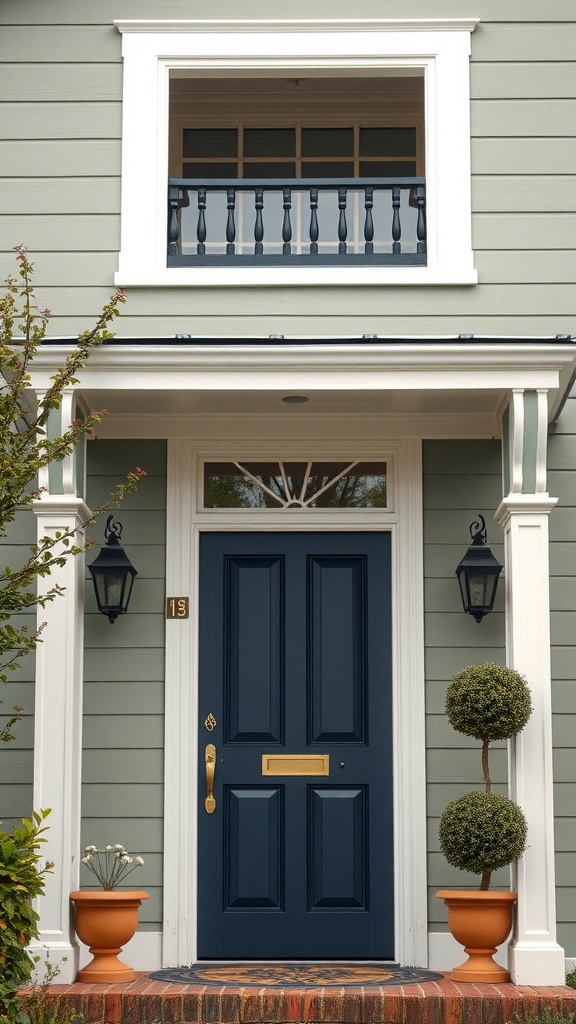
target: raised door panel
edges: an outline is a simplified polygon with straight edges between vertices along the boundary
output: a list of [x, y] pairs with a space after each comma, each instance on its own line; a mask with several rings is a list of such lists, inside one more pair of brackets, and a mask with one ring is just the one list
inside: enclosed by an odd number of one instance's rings
[[311, 716], [310, 742], [365, 742], [366, 672], [365, 648], [366, 636], [366, 562], [362, 556], [344, 556], [320, 557], [316, 556], [309, 559], [309, 617], [308, 626], [309, 648], [309, 705]]
[[284, 661], [284, 623], [283, 612], [284, 566], [282, 557], [225, 557], [224, 632], [225, 683], [228, 729], [227, 742], [234, 743], [261, 741], [280, 743], [282, 736]]

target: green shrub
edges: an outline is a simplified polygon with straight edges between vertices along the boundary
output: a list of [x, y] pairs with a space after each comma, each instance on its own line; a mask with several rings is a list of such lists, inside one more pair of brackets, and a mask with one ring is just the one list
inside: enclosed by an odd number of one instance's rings
[[17, 995], [18, 989], [30, 979], [35, 965], [25, 948], [38, 934], [38, 915], [31, 906], [31, 900], [44, 892], [45, 874], [53, 866], [48, 863], [41, 867], [39, 848], [46, 841], [42, 835], [47, 829], [42, 825], [50, 810], [44, 810], [39, 813], [34, 813], [33, 820], [24, 818], [20, 827], [15, 827], [11, 833], [0, 830], [0, 1002], [1, 1012], [0, 1021], [27, 1024], [28, 1019], [22, 1008], [21, 1001]]
[[67, 1000], [65, 995], [55, 995], [49, 991], [51, 984], [56, 981], [60, 972], [59, 967], [51, 964], [48, 957], [44, 964], [44, 975], [42, 980], [21, 992], [18, 998], [19, 1008], [18, 1024], [82, 1024], [84, 1016], [76, 1011]]
[[513, 1020], [505, 1023], [507, 1024], [576, 1024], [576, 1012], [566, 1013], [559, 1012], [553, 1013], [549, 1005], [543, 1005], [538, 1015], [524, 1016], [515, 1011], [513, 1015]]
[[483, 875], [504, 866], [518, 859], [526, 849], [527, 827], [525, 818], [519, 806], [502, 794], [479, 792], [470, 792], [448, 804], [441, 817], [439, 829], [440, 847], [448, 863], [460, 869]]
[[445, 707], [448, 719], [455, 730], [483, 741], [510, 739], [524, 728], [532, 711], [530, 692], [524, 677], [514, 670], [491, 663], [468, 666], [455, 675], [447, 690]]
[[576, 967], [566, 976], [566, 985], [576, 989]]

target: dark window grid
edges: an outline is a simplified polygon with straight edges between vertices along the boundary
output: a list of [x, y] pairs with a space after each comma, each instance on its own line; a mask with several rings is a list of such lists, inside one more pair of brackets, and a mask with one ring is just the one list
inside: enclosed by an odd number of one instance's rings
[[[378, 176], [377, 172], [373, 176], [368, 172], [360, 174], [360, 166], [378, 165], [382, 163], [404, 165], [411, 162], [411, 158], [401, 157], [388, 157], [384, 158], [372, 157], [348, 158], [342, 156], [294, 159], [279, 157], [250, 157], [236, 162], [237, 177], [240, 179], [258, 176], [244, 171], [247, 165], [253, 167], [289, 164], [293, 166], [295, 172], [286, 176], [298, 179], [312, 176], [309, 172], [308, 167], [321, 165], [326, 166], [327, 172], [326, 177], [352, 177], [359, 178], [363, 177]], [[195, 176], [191, 169], [196, 165], [203, 166], [208, 162], [214, 166], [222, 166], [223, 170], [220, 176], [224, 178], [231, 176], [228, 172], [231, 165], [231, 159], [208, 157], [202, 159], [186, 158], [183, 163], [183, 177]], [[346, 164], [352, 169], [350, 175], [338, 172], [330, 175], [329, 171], [330, 167], [339, 164]], [[410, 173], [414, 175], [417, 161], [413, 159], [414, 168]]]
[[[402, 155], [392, 156], [365, 156], [360, 153], [360, 133], [362, 128], [373, 127], [389, 128], [393, 131], [396, 126], [369, 126], [357, 124], [353, 124], [353, 156], [346, 154], [314, 157], [310, 156], [302, 157], [302, 128], [307, 128], [311, 126], [296, 124], [295, 129], [296, 153], [277, 154], [272, 156], [252, 156], [244, 154], [244, 130], [255, 126], [237, 125], [237, 152], [238, 178], [244, 178], [243, 167], [245, 162], [253, 164], [264, 163], [280, 163], [293, 162], [295, 166], [295, 178], [307, 177], [302, 171], [302, 164], [308, 162], [331, 164], [344, 161], [354, 164], [353, 177], [360, 177], [360, 162], [365, 163], [384, 161], [392, 163], [406, 161], [407, 157]], [[229, 164], [232, 157], [212, 157], [207, 153], [200, 157], [191, 157], [183, 158], [187, 164], [200, 163]]]
[[[285, 131], [291, 134], [290, 144], [284, 155], [291, 158], [301, 155], [304, 133], [313, 132], [348, 131], [352, 133], [354, 153], [367, 157], [374, 156], [384, 157], [393, 155], [385, 145], [385, 152], [377, 153], [363, 152], [363, 134], [368, 144], [375, 134], [384, 134], [397, 135], [399, 143], [403, 137], [410, 136], [411, 141], [407, 150], [400, 154], [405, 157], [416, 156], [413, 150], [416, 139], [417, 125], [375, 125], [355, 123], [351, 126], [329, 126], [325, 125], [313, 126], [299, 123], [293, 126], [264, 127], [249, 125], [243, 125], [208, 129], [203, 127], [183, 129], [183, 137], [184, 149], [187, 134], [196, 133], [210, 137], [213, 132], [215, 137], [220, 134], [228, 135], [226, 152], [222, 152], [222, 139], [214, 139], [215, 147], [212, 153], [221, 157], [233, 157], [235, 149], [240, 156], [246, 149], [243, 135], [248, 132], [258, 132], [274, 134], [278, 140], [278, 135]], [[247, 152], [247, 155], [267, 157], [274, 154], [264, 152], [260, 154]], [[347, 148], [341, 152], [348, 158], [354, 155]], [[305, 156], [314, 157], [323, 155], [312, 151]], [[233, 140], [229, 137], [233, 135], [236, 141], [235, 147], [228, 144]], [[208, 139], [204, 139], [203, 152], [205, 152]], [[192, 158], [195, 154], [187, 153], [188, 158]], [[338, 156], [336, 152], [325, 156]], [[373, 147], [369, 144], [367, 150]]]

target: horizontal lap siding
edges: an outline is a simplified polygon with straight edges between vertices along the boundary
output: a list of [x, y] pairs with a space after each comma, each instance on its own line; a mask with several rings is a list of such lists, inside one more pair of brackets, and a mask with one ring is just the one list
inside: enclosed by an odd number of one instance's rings
[[[502, 532], [492, 518], [501, 498], [501, 448], [497, 441], [425, 441], [424, 446], [424, 525], [426, 704], [429, 916], [432, 930], [445, 930], [446, 921], [444, 904], [434, 897], [440, 887], [466, 885], [477, 886], [478, 879], [448, 865], [439, 850], [437, 830], [441, 812], [450, 800], [482, 785], [480, 744], [454, 731], [446, 719], [444, 705], [446, 686], [454, 674], [466, 665], [486, 661], [505, 662], [504, 609], [504, 585], [500, 582], [494, 612], [479, 624], [463, 612], [455, 570], [470, 541], [469, 526], [481, 512], [486, 520], [489, 544], [496, 558], [503, 562]], [[491, 751], [491, 771], [496, 790], [505, 791], [507, 775], [505, 744], [494, 744]], [[500, 871], [494, 877], [494, 884], [507, 884], [507, 871]]]
[[[500, 583], [495, 613], [478, 625], [462, 612], [454, 570], [465, 550], [468, 539], [468, 526], [481, 510], [487, 520], [489, 544], [498, 560], [503, 561], [501, 534], [492, 517], [500, 496], [500, 446], [495, 442], [471, 442], [429, 441], [424, 444], [424, 502], [426, 641], [426, 678], [429, 874], [429, 915], [432, 929], [445, 928], [444, 909], [434, 895], [440, 886], [467, 884], [467, 875], [448, 866], [438, 848], [437, 821], [447, 802], [481, 783], [479, 744], [452, 731], [444, 715], [444, 698], [447, 682], [464, 665], [487, 660], [505, 663], [503, 608], [504, 588]], [[573, 879], [576, 860], [576, 827], [574, 813], [576, 793], [576, 512], [576, 396], [568, 400], [558, 424], [553, 427], [549, 442], [549, 492], [560, 500], [550, 519], [550, 580], [553, 700], [554, 777], [558, 937], [568, 956], [576, 956], [576, 886]], [[506, 755], [503, 747], [492, 750], [491, 765], [498, 790], [506, 787]], [[506, 884], [506, 872], [500, 872], [497, 881]]]
[[[0, 686], [0, 728], [4, 727], [6, 720], [16, 705], [22, 707], [21, 720], [13, 727], [14, 741], [8, 744], [0, 743], [0, 829], [9, 830], [24, 816], [30, 816], [33, 809], [33, 753], [34, 731], [34, 676], [35, 658], [32, 654], [21, 660], [20, 668], [14, 672], [8, 671], [8, 683]], [[0, 565], [16, 570], [29, 556], [29, 547], [36, 541], [36, 519], [30, 508], [19, 512], [15, 521], [8, 525], [7, 533], [0, 543]], [[12, 622], [15, 627], [26, 625], [33, 630], [35, 623], [35, 615], [15, 615]]]
[[558, 937], [568, 956], [576, 956], [576, 826], [575, 817], [576, 793], [576, 491], [576, 395], [567, 401], [561, 417], [549, 440], [549, 492], [559, 500], [556, 510], [552, 512], [550, 556], [551, 564], [550, 594], [551, 606], [553, 738], [554, 744], [554, 781]]
[[[471, 86], [473, 239], [480, 282], [479, 288], [358, 290], [333, 293], [330, 289], [265, 290], [227, 289], [224, 295], [213, 291], [132, 289], [116, 330], [119, 335], [230, 334], [412, 334], [564, 334], [573, 331], [576, 318], [575, 273], [576, 74], [574, 64], [576, 26], [570, 0], [549, 5], [495, 0], [482, 4], [481, 21], [472, 36]], [[6, 182], [0, 192], [1, 246], [8, 254], [12, 245], [24, 242], [38, 255], [39, 302], [53, 310], [52, 333], [68, 335], [81, 331], [112, 289], [120, 237], [121, 37], [112, 24], [114, 18], [181, 18], [183, 10], [177, 0], [108, 0], [86, 10], [72, 0], [50, 0], [41, 7], [5, 0], [0, 11], [2, 64], [0, 68], [0, 165]], [[401, 11], [406, 18], [477, 16], [476, 8], [463, 9], [459, 0], [436, 0], [433, 13], [425, 0], [411, 0]], [[364, 0], [355, 14], [363, 18], [398, 18], [398, 9], [390, 0]], [[270, 18], [270, 7], [262, 0], [253, 0], [242, 8], [242, 18]], [[216, 18], [239, 17], [232, 0], [220, 0], [209, 15]], [[311, 16], [305, 0], [294, 0], [282, 16], [299, 19]], [[350, 9], [340, 0], [328, 13], [332, 18], [350, 18]], [[2, 260], [3, 273], [11, 261]]]
[[[42, 2], [42, 23], [48, 25], [107, 25], [115, 18], [135, 19], [180, 18], [195, 15], [200, 18], [200, 13], [187, 10], [184, 16], [182, 0], [100, 0], [97, 5], [78, 4], [76, 0], [52, 0], [49, 4]], [[504, 24], [518, 22], [534, 23], [536, 29], [539, 23], [563, 23], [573, 20], [573, 0], [556, 0], [544, 8], [540, 0], [482, 0], [482, 20], [487, 23]], [[433, 16], [429, 0], [409, 0], [401, 12], [407, 18], [451, 18], [478, 17], [478, 10], [474, 4], [460, 0], [435, 0]], [[316, 12], [316, 17], [345, 18], [355, 16], [367, 18], [398, 18], [398, 5], [390, 0], [365, 0], [353, 12], [340, 1], [330, 4], [329, 11]], [[268, 0], [243, 0], [240, 16], [236, 0], [220, 0], [204, 13], [204, 17], [225, 18], [263, 19], [272, 17]], [[0, 15], [0, 25], [24, 26], [37, 24], [39, 19], [36, 5], [21, 4], [21, 0], [3, 0]], [[309, 0], [291, 0], [290, 6], [284, 9], [281, 16], [287, 18], [303, 19], [312, 17]]]
[[[164, 603], [166, 458], [164, 441], [97, 441], [88, 445], [88, 501], [95, 506], [105, 500], [113, 486], [138, 464], [147, 471], [135, 494], [128, 495], [115, 515], [123, 527], [123, 545], [137, 572], [128, 614], [111, 625], [97, 610], [91, 583], [86, 584], [86, 614], [82, 795], [82, 844], [106, 845], [121, 842], [131, 853], [142, 855], [146, 864], [131, 879], [152, 896], [141, 908], [140, 917], [144, 929], [159, 930], [162, 919], [162, 902], [164, 691]], [[96, 546], [103, 542], [101, 521], [93, 531]], [[81, 880], [89, 885], [89, 874]]]

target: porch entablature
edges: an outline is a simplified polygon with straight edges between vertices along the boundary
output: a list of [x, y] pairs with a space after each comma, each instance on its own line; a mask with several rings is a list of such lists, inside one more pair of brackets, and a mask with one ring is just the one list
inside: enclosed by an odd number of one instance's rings
[[[510, 396], [518, 424], [521, 409], [526, 405], [527, 446], [535, 436], [542, 462], [541, 434], [558, 412], [576, 371], [576, 346], [573, 339], [543, 339], [351, 338], [189, 338], [117, 339], [100, 347], [79, 374], [77, 391], [89, 409], [106, 408], [108, 414], [96, 430], [100, 436], [131, 436], [123, 431], [138, 430], [138, 436], [180, 436], [185, 421], [195, 422], [195, 431], [204, 432], [206, 419], [236, 420], [235, 434], [243, 415], [247, 423], [264, 415], [283, 429], [286, 417], [295, 425], [294, 409], [281, 401], [284, 396], [298, 393], [309, 400], [298, 407], [297, 421], [304, 430], [310, 416], [331, 418], [337, 433], [346, 413], [348, 431], [355, 418], [370, 418], [378, 424], [379, 437], [501, 436], [508, 429]], [[65, 339], [55, 340], [39, 351], [33, 372], [33, 386], [42, 390], [67, 349]], [[518, 454], [510, 462], [517, 479]]]

